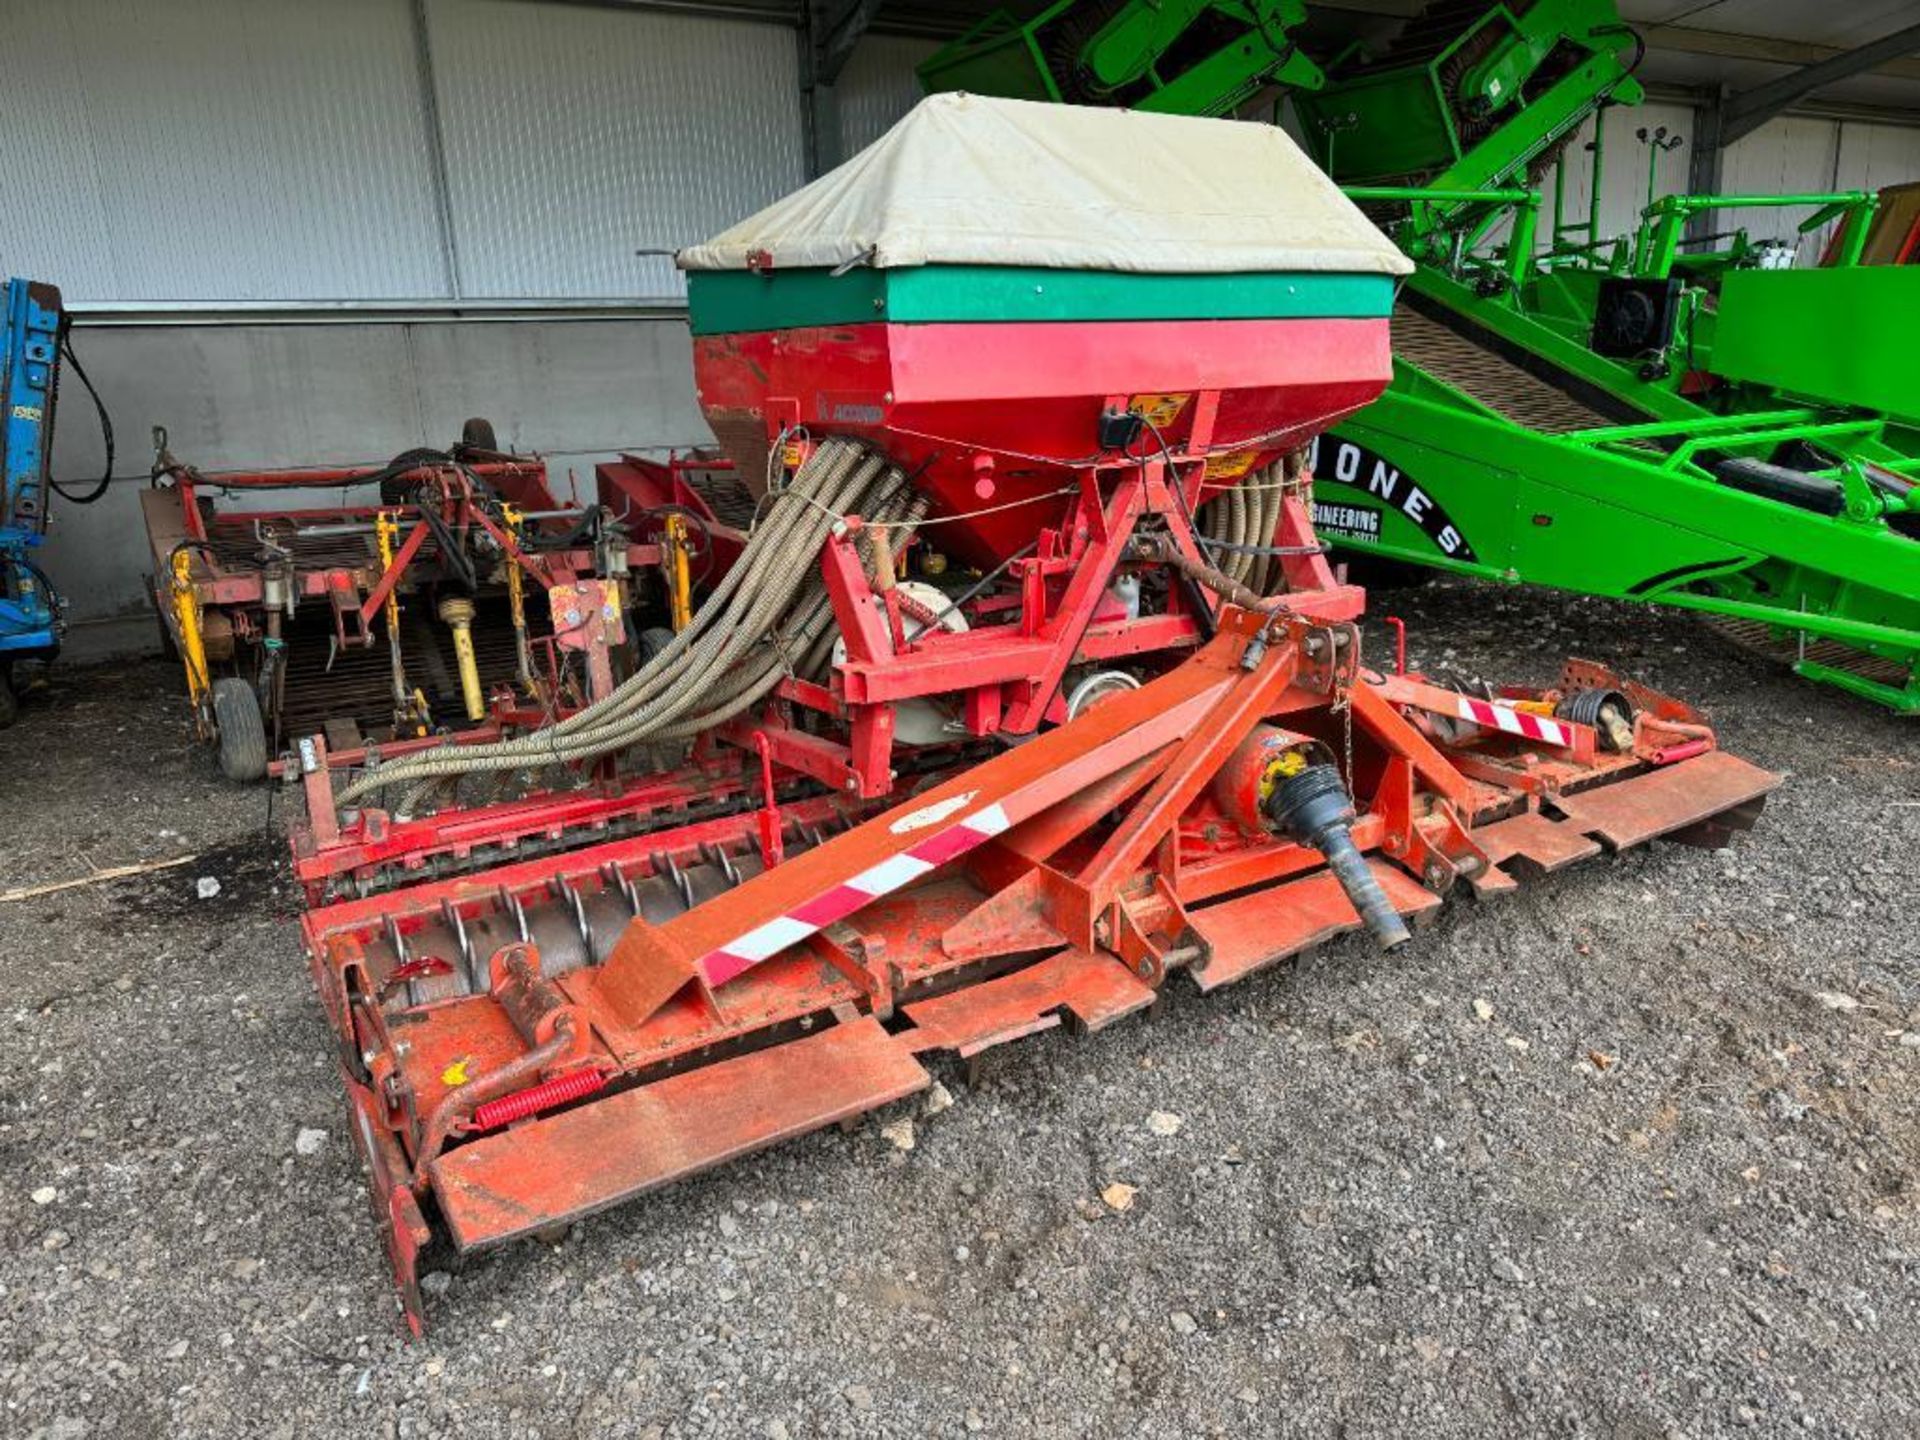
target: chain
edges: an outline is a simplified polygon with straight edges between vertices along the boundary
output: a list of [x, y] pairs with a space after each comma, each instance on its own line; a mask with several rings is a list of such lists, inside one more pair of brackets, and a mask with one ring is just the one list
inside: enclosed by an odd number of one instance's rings
[[1341, 662], [1335, 629], [1329, 627], [1326, 633], [1330, 650], [1330, 680], [1333, 696], [1331, 708], [1342, 717], [1343, 777], [1351, 793], [1354, 783], [1352, 723], [1352, 688], [1359, 678], [1357, 635], [1350, 629], [1346, 663]]
[[1343, 736], [1345, 756], [1345, 774], [1350, 791], [1354, 783], [1353, 768], [1352, 715], [1351, 694], [1349, 689], [1343, 693], [1342, 713], [1343, 717]]

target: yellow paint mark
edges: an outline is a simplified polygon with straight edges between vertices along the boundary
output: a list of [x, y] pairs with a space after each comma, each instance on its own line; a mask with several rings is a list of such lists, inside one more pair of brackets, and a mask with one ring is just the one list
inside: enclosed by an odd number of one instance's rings
[[462, 1057], [445, 1068], [440, 1077], [443, 1084], [449, 1088], [457, 1088], [469, 1083], [468, 1067], [471, 1063], [471, 1057]]

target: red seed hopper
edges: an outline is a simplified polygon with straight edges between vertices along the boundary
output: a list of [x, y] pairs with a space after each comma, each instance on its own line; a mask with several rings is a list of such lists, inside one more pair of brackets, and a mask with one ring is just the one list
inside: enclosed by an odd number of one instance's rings
[[[674, 628], [640, 589], [616, 597], [630, 625], [664, 621], [671, 636], [584, 707], [504, 739], [342, 768], [309, 743], [296, 865], [313, 903], [304, 925], [409, 1321], [422, 1323], [414, 1274], [425, 1246], [478, 1249], [564, 1222], [761, 1147], [898, 1100], [930, 1083], [930, 1066], [1062, 1024], [1093, 1030], [1145, 1009], [1176, 974], [1209, 991], [1355, 928], [1395, 947], [1459, 885], [1497, 896], [1529, 875], [1664, 836], [1717, 845], [1752, 822], [1775, 778], [1721, 751], [1697, 712], [1580, 661], [1548, 687], [1466, 695], [1367, 664], [1355, 624], [1365, 597], [1334, 575], [1313, 535], [1305, 443], [1385, 387], [1396, 251], [1270, 126], [937, 96], [842, 169], [686, 255], [701, 400], [746, 489], [736, 525], [700, 521], [698, 606]], [[1178, 209], [1151, 176], [1180, 174]]]

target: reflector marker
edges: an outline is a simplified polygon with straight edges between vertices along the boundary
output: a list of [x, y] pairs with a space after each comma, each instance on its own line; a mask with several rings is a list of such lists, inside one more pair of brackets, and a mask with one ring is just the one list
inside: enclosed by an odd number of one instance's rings
[[933, 864], [921, 860], [909, 851], [892, 857], [870, 868], [846, 882], [846, 886], [868, 897], [885, 894], [923, 876], [934, 868]]
[[1573, 743], [1573, 735], [1569, 727], [1557, 721], [1509, 706], [1480, 701], [1464, 696], [1457, 696], [1459, 717], [1482, 727], [1569, 749]]
[[807, 937], [818, 927], [787, 916], [780, 916], [750, 931], [729, 943], [727, 948], [734, 956], [753, 962], [757, 962]]
[[710, 987], [723, 984], [760, 962], [857, 911], [875, 899], [900, 888], [1008, 829], [1013, 821], [998, 802], [928, 836], [906, 850], [872, 866], [848, 880], [794, 907], [792, 911], [762, 924], [702, 956], [696, 966]]

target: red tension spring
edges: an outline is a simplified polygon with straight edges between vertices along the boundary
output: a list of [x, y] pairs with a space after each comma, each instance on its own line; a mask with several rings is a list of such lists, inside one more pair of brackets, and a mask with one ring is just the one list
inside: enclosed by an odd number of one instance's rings
[[482, 1104], [474, 1110], [471, 1123], [474, 1129], [489, 1130], [529, 1117], [542, 1111], [592, 1094], [604, 1087], [607, 1077], [600, 1070], [584, 1069], [508, 1094]]

